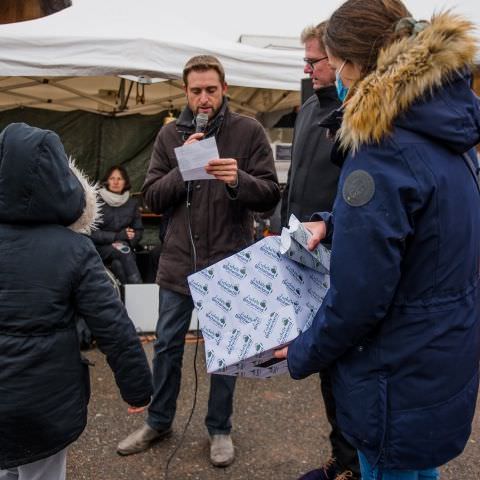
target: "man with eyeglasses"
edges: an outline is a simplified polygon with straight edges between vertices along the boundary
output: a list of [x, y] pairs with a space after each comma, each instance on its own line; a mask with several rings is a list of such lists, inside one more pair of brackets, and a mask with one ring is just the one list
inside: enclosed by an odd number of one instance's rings
[[[305, 50], [305, 62], [304, 73], [309, 75], [315, 92], [302, 106], [296, 119], [292, 152], [292, 159], [287, 182], [282, 199], [281, 215], [282, 225], [286, 225], [292, 212], [301, 222], [308, 222], [313, 213], [323, 211], [331, 212], [336, 192], [340, 168], [331, 162], [330, 157], [333, 141], [327, 135], [327, 130], [319, 124], [335, 110], [340, 107], [341, 103], [338, 98], [335, 83], [335, 71], [329, 64], [323, 43], [326, 21], [318, 25], [305, 28], [300, 36]], [[320, 374], [322, 395], [324, 400], [327, 417], [332, 429], [330, 436], [332, 456], [323, 466], [302, 476], [300, 480], [354, 480], [360, 478], [358, 461], [356, 451], [344, 438], [336, 423], [335, 402], [329, 372], [325, 371]]]
[[331, 211], [336, 190], [340, 169], [330, 162], [330, 154], [333, 143], [327, 136], [326, 128], [319, 127], [319, 123], [340, 106], [335, 87], [335, 72], [329, 65], [322, 38], [325, 30], [325, 22], [318, 25], [306, 27], [301, 34], [301, 40], [304, 45], [305, 57], [305, 64], [304, 71], [311, 79], [314, 93], [302, 106], [298, 114], [295, 125], [292, 153], [292, 160], [286, 186], [283, 192], [281, 214], [282, 225], [286, 225], [292, 212], [301, 221], [308, 221], [314, 212], [325, 211]]

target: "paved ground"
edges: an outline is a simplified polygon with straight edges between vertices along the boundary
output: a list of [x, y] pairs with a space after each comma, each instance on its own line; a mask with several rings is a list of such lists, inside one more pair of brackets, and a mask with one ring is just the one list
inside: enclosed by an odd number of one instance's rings
[[[198, 360], [199, 385], [197, 407], [183, 444], [174, 456], [167, 477], [172, 480], [194, 479], [203, 480], [229, 479], [234, 480], [294, 480], [302, 473], [315, 467], [328, 456], [328, 428], [321, 402], [318, 376], [297, 383], [285, 376], [267, 380], [240, 379], [237, 384], [233, 435], [237, 453], [236, 461], [231, 467], [224, 469], [213, 468], [208, 461], [208, 446], [203, 420], [206, 410], [208, 386], [204, 365], [203, 343], [201, 344]], [[127, 407], [122, 401], [115, 386], [113, 377], [101, 354], [96, 349], [86, 354], [97, 365], [91, 370], [92, 388], [88, 427], [80, 439], [70, 448], [67, 479], [72, 480], [135, 480], [145, 478], [152, 480], [163, 480], [166, 462], [178, 443], [191, 408], [194, 389], [193, 361], [194, 345], [189, 343], [186, 347], [182, 386], [173, 436], [144, 453], [128, 457], [119, 457], [114, 450], [119, 440], [143, 423], [143, 414], [134, 416], [127, 415]], [[480, 413], [477, 413], [471, 438], [463, 455], [442, 469], [442, 480], [480, 480]], [[146, 353], [151, 357], [152, 343], [145, 345]]]

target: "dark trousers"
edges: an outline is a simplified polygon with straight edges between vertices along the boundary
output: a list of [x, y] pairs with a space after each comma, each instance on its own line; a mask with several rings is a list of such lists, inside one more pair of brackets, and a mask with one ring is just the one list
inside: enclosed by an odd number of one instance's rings
[[[170, 427], [175, 415], [177, 398], [180, 390], [182, 362], [183, 358], [185, 337], [190, 323], [191, 314], [193, 310], [192, 297], [161, 288], [159, 295], [159, 317], [156, 328], [157, 339], [154, 345], [153, 374], [154, 384], [154, 394], [148, 412], [147, 422], [150, 427], [160, 431]], [[209, 434], [229, 434], [232, 426], [231, 419], [233, 408], [233, 397], [236, 377], [220, 375], [211, 375], [210, 382], [210, 390], [207, 415], [205, 421]]]
[[321, 389], [326, 411], [328, 421], [331, 427], [330, 439], [332, 450], [332, 455], [336, 460], [339, 473], [345, 470], [350, 470], [360, 479], [360, 470], [357, 451], [354, 447], [350, 445], [343, 435], [337, 424], [336, 417], [336, 407], [333, 393], [331, 376], [329, 370], [320, 371]]
[[109, 264], [112, 271], [122, 284], [131, 283], [141, 283], [142, 281], [136, 262], [135, 254], [131, 251], [127, 253], [123, 253], [110, 245], [97, 246], [97, 250], [104, 262]]

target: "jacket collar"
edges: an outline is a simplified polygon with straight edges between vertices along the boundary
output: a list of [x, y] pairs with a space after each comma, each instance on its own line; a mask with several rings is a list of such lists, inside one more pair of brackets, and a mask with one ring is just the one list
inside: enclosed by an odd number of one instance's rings
[[474, 63], [476, 51], [476, 41], [472, 34], [473, 24], [456, 15], [447, 12], [433, 17], [430, 25], [417, 35], [396, 41], [381, 52], [379, 56], [376, 69], [355, 86], [345, 105], [344, 118], [339, 136], [343, 148], [356, 151], [361, 144], [380, 141], [385, 135], [391, 133], [395, 119], [409, 109], [413, 103], [424, 95], [445, 84], [457, 72]]
[[335, 100], [339, 101], [336, 89], [337, 88], [333, 85], [318, 89], [314, 92], [320, 103], [324, 101]]
[[[186, 105], [176, 122], [177, 131], [188, 136], [195, 132], [195, 118], [190, 108]], [[208, 123], [205, 133], [205, 138], [217, 134], [220, 127], [228, 110], [228, 101], [226, 97], [224, 97], [221, 107], [215, 116]]]

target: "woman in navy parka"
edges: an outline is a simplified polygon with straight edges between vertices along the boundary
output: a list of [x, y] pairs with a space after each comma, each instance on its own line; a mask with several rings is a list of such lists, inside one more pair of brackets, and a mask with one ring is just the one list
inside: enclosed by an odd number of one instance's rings
[[[59, 480], [64, 478], [65, 448], [77, 438], [85, 428], [89, 395], [89, 367], [81, 358], [75, 325], [76, 314], [84, 317], [112, 369], [123, 399], [130, 405], [138, 407], [148, 404], [152, 392], [151, 377], [146, 358], [134, 328], [106, 275], [102, 262], [89, 238], [81, 233], [88, 234], [97, 212], [95, 191], [68, 161], [59, 137], [52, 132], [33, 128], [25, 124], [10, 124], [0, 135], [0, 478], [10, 478]], [[60, 456], [54, 467], [48, 460]]]
[[347, 152], [332, 216], [320, 215], [327, 222], [313, 227], [317, 233], [324, 227], [332, 238], [331, 287], [310, 329], [298, 337], [288, 348], [288, 367], [293, 378], [299, 379], [325, 368], [331, 367], [339, 426], [352, 444], [359, 450], [364, 480], [383, 473], [383, 478], [419, 479], [438, 478], [435, 469], [461, 453], [469, 436], [477, 398], [480, 343], [479, 269], [480, 265], [480, 194], [477, 182], [475, 146], [480, 140], [479, 100], [470, 89], [471, 79], [469, 68], [475, 60], [476, 50], [471, 23], [451, 13], [438, 14], [430, 23], [415, 21], [400, 0], [348, 0], [329, 19], [325, 41], [330, 63], [350, 90], [344, 106], [344, 116], [339, 138]]

